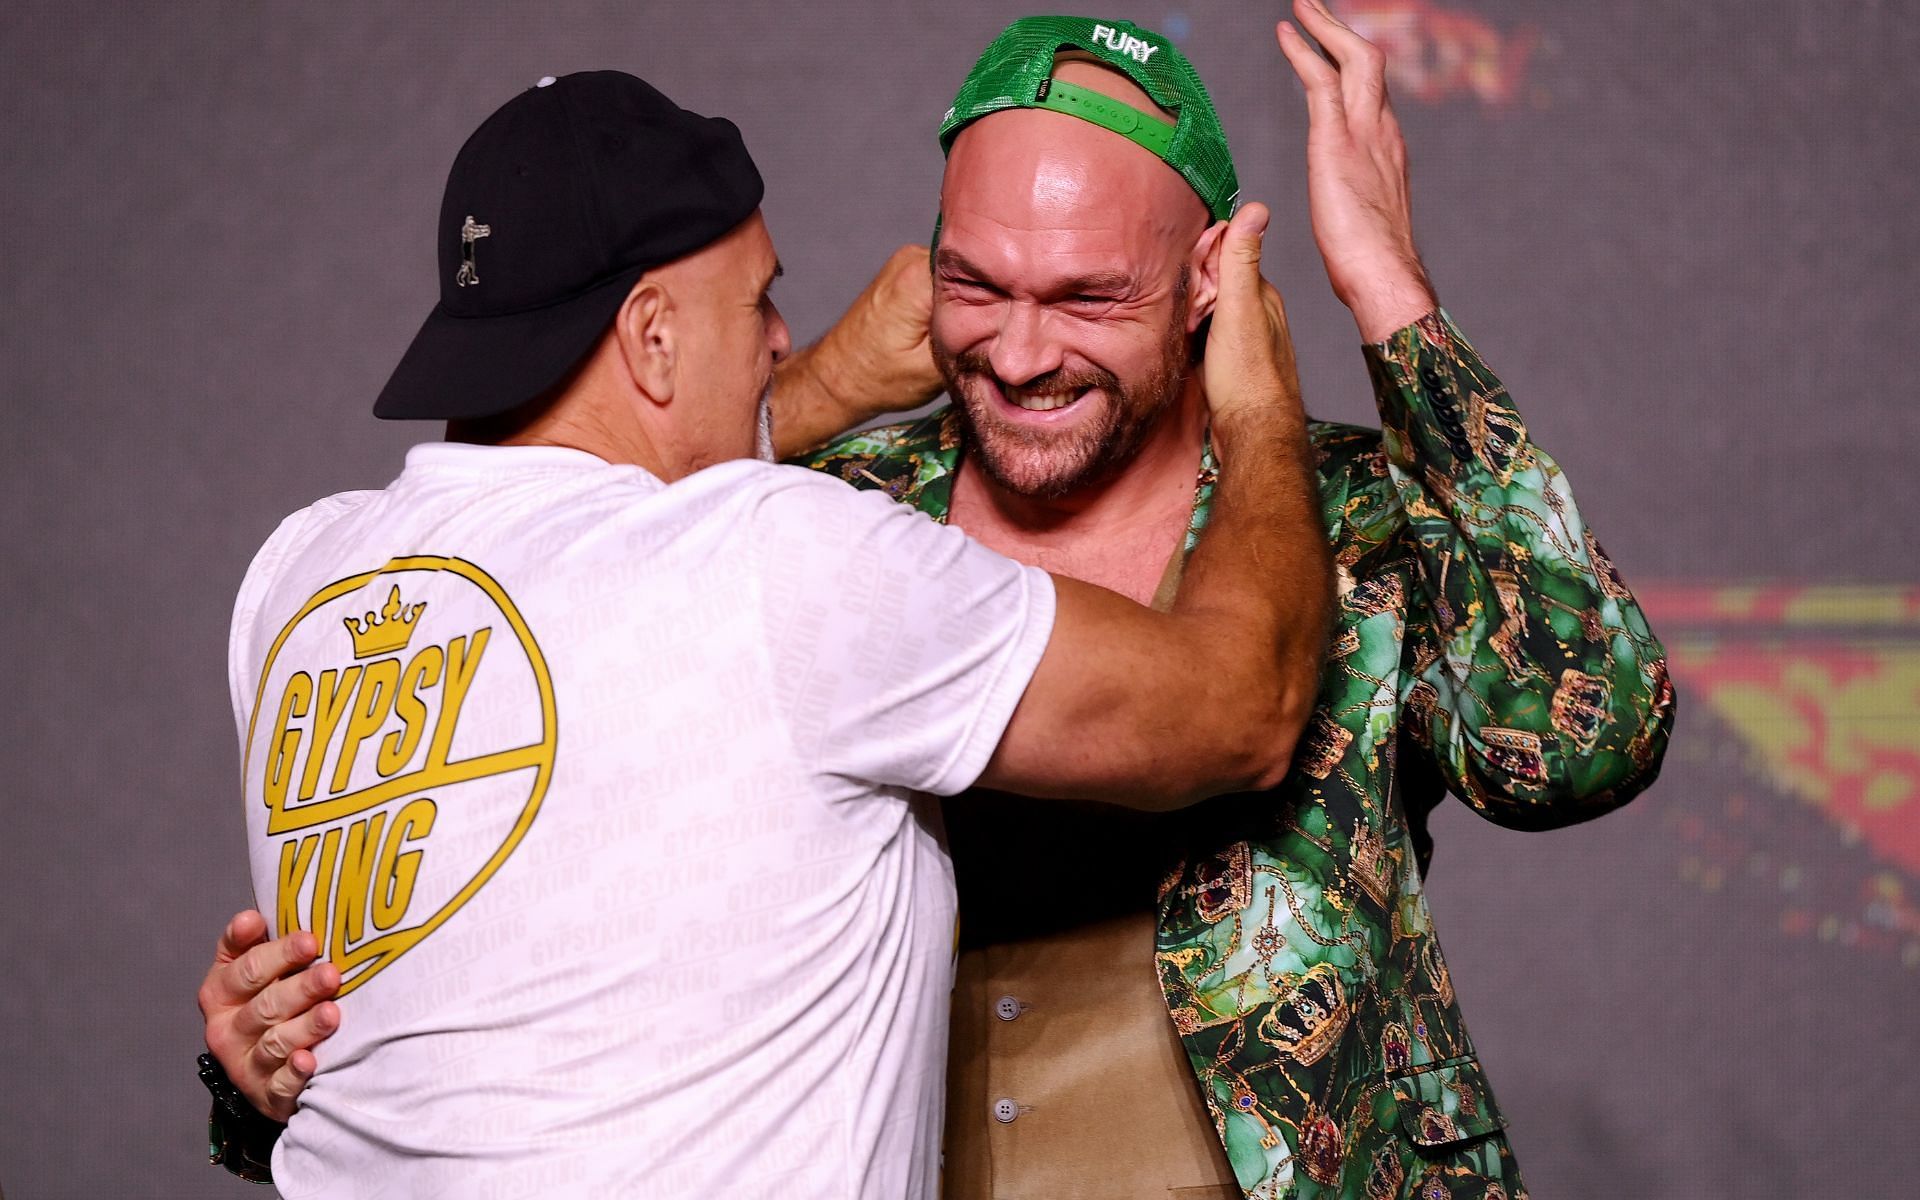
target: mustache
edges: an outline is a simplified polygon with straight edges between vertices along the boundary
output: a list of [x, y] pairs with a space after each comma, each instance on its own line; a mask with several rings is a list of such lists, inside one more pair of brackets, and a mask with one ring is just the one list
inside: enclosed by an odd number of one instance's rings
[[1010, 383], [999, 376], [984, 353], [977, 351], [965, 351], [955, 355], [937, 355], [938, 363], [951, 385], [964, 377], [977, 376], [991, 380], [1004, 391], [1017, 389], [1032, 392], [1061, 392], [1097, 388], [1107, 391], [1110, 396], [1118, 396], [1121, 390], [1119, 378], [1107, 370], [1096, 368], [1073, 369], [1062, 367], [1017, 383]]

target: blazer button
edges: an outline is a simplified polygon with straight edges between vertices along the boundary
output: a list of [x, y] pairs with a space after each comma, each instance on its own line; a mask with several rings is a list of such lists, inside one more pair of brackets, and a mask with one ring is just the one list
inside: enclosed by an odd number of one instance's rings
[[1011, 995], [1002, 995], [994, 1004], [995, 1015], [1002, 1021], [1009, 1022], [1016, 1020], [1021, 1014], [1024, 1008], [1021, 1002], [1015, 997]]
[[1002, 1097], [994, 1103], [992, 1110], [995, 1120], [1002, 1124], [1009, 1124], [1015, 1121], [1019, 1114], [1017, 1104], [1012, 1098]]

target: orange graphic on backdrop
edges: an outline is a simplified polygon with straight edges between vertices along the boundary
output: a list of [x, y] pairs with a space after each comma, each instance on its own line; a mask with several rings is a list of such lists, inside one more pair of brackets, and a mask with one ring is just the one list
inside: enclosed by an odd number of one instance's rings
[[1732, 641], [1693, 645], [1682, 641], [1671, 648], [1673, 673], [1720, 716], [1765, 763], [1769, 775], [1792, 793], [1822, 808], [1835, 821], [1860, 832], [1881, 857], [1920, 875], [1920, 709], [1920, 642], [1889, 646], [1800, 644]]
[[1683, 701], [1703, 702], [1778, 795], [1797, 798], [1833, 835], [1825, 845], [1794, 830], [1789, 812], [1754, 810], [1736, 786], [1718, 818], [1707, 818], [1687, 796], [1692, 815], [1676, 809], [1674, 826], [1693, 853], [1682, 866], [1709, 888], [1744, 866], [1768, 874], [1774, 864], [1786, 904], [1779, 916], [1783, 930], [1852, 945], [1897, 949], [1907, 964], [1920, 969], [1920, 586], [1760, 584], [1756, 585], [1656, 585], [1636, 592], [1666, 646]]
[[1389, 82], [1396, 95], [1431, 104], [1464, 97], [1476, 99], [1487, 107], [1504, 108], [1521, 97], [1540, 34], [1529, 25], [1503, 33], [1478, 15], [1422, 0], [1351, 0], [1338, 6], [1338, 14], [1356, 31], [1386, 52]]

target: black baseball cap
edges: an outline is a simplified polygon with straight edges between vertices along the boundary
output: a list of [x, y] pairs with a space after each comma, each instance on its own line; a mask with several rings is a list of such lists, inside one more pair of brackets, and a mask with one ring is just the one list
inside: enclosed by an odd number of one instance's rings
[[380, 418], [449, 420], [495, 416], [536, 398], [564, 378], [606, 331], [628, 292], [643, 273], [711, 244], [754, 214], [765, 192], [761, 177], [732, 122], [689, 112], [634, 75], [597, 70], [547, 78], [504, 104], [473, 133], [456, 156], [446, 185], [437, 233], [441, 296], [376, 401], [373, 413]]

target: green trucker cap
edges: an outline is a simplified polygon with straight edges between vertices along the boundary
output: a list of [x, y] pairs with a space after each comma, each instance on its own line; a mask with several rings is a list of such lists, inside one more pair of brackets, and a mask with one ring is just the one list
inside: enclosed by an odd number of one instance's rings
[[[1130, 138], [1170, 164], [1194, 188], [1216, 220], [1231, 217], [1238, 194], [1238, 183], [1226, 137], [1206, 89], [1192, 65], [1167, 38], [1126, 21], [1068, 16], [1029, 16], [1014, 21], [982, 52], [941, 121], [939, 139], [944, 153], [964, 126], [990, 113], [1013, 108], [1040, 108], [1076, 116]], [[1177, 114], [1176, 124], [1098, 93], [1052, 78], [1057, 53], [1080, 50], [1131, 78], [1164, 110]]]

